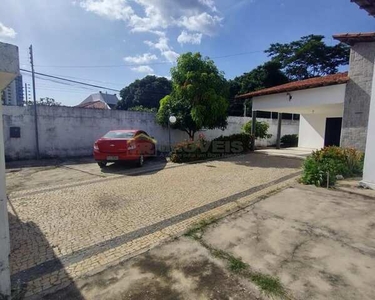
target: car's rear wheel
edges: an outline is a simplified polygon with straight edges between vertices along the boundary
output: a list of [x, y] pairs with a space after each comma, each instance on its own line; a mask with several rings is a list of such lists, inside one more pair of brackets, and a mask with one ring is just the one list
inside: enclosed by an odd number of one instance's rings
[[142, 167], [144, 163], [144, 157], [142, 153], [139, 158], [137, 163], [138, 167]]
[[99, 167], [101, 168], [105, 168], [107, 166], [107, 162], [98, 162]]

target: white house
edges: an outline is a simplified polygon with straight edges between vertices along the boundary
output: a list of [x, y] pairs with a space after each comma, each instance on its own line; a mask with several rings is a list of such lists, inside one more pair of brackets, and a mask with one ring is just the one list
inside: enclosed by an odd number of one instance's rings
[[[315, 149], [333, 145], [355, 148], [362, 151], [366, 154], [363, 184], [375, 189], [375, 73], [374, 69], [375, 53], [375, 32], [370, 33], [348, 34], [340, 34], [332, 36], [336, 39], [351, 46], [349, 72], [331, 75], [294, 82], [237, 96], [241, 99], [252, 99], [253, 105], [253, 120], [255, 120], [257, 111], [279, 112], [279, 128], [281, 124], [282, 113], [297, 113], [301, 115], [299, 133], [299, 147]], [[277, 140], [280, 146], [280, 133]]]

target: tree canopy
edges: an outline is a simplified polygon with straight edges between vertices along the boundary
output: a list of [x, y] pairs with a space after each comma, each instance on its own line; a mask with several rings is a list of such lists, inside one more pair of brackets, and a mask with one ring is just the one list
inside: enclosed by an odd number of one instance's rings
[[118, 109], [127, 110], [132, 107], [139, 107], [150, 108], [150, 109], [154, 108], [158, 109], [160, 100], [167, 95], [171, 93], [172, 87], [171, 81], [164, 77], [160, 77], [154, 76], [149, 75], [140, 80], [136, 80], [128, 86], [124, 88], [120, 91], [120, 95], [121, 99], [117, 106]]
[[172, 93], [160, 101], [160, 107], [157, 116], [158, 123], [164, 126], [168, 124], [169, 115], [174, 115], [177, 119], [176, 123], [173, 127], [187, 132], [190, 138], [194, 140], [194, 134], [202, 128], [206, 128], [210, 129], [217, 128], [223, 128], [227, 125], [228, 95], [228, 85], [223, 73], [218, 70], [213, 61], [208, 58], [203, 58], [200, 53], [189, 53], [180, 56], [177, 61], [177, 66], [171, 69], [172, 81]]
[[[45, 98], [39, 98], [41, 99], [36, 101], [36, 105], [45, 106], [61, 106], [61, 104], [60, 102], [56, 102], [55, 99], [47, 97], [43, 97]], [[26, 105], [30, 106], [34, 105], [34, 102], [30, 100], [26, 102]]]
[[[283, 84], [289, 82], [288, 78], [281, 70], [281, 64], [275, 61], [271, 61], [259, 66], [251, 71], [235, 78], [229, 81], [230, 89], [230, 96], [231, 102], [230, 111], [230, 115], [243, 116], [243, 101], [235, 101], [235, 95], [242, 94], [250, 92]], [[251, 112], [251, 103], [246, 104]]]
[[265, 51], [272, 59], [272, 60], [280, 63], [283, 70], [290, 80], [300, 80], [337, 73], [340, 66], [349, 64], [349, 55], [350, 49], [347, 45], [340, 43], [333, 46], [329, 46], [324, 43], [324, 36], [320, 35], [309, 35], [303, 37], [299, 40], [283, 44], [279, 43], [271, 44], [270, 48]]

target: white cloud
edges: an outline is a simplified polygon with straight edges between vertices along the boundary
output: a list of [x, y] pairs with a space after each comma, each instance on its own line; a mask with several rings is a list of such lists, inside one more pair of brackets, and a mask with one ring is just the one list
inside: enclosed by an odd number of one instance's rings
[[15, 38], [17, 33], [15, 31], [13, 28], [7, 27], [0, 22], [0, 38], [11, 38], [11, 39]]
[[155, 43], [150, 41], [144, 41], [145, 44], [152, 48], [157, 49], [160, 51], [161, 55], [165, 57], [166, 58], [168, 62], [174, 63], [177, 59], [179, 56], [179, 54], [172, 50], [174, 49], [169, 46], [168, 41], [169, 41], [167, 37], [163, 36], [161, 36], [158, 41], [158, 42]]
[[206, 35], [212, 36], [212, 35], [216, 34], [216, 30], [217, 28], [220, 24], [222, 20], [223, 19], [217, 16], [213, 16], [205, 12], [201, 14], [188, 17], [186, 16], [182, 17], [178, 24], [183, 27], [191, 31], [200, 32]]
[[108, 18], [112, 20], [129, 20], [132, 15], [134, 15], [134, 12], [132, 8], [128, 3], [127, 0], [83, 0], [79, 5], [87, 11], [92, 12], [100, 16]]
[[202, 35], [201, 33], [189, 33], [184, 30], [184, 31], [180, 32], [182, 33], [178, 36], [177, 41], [181, 44], [187, 43], [194, 44], [199, 44], [201, 43]]
[[[218, 14], [214, 0], [80, 0], [80, 6], [88, 11], [113, 20], [124, 20], [133, 32], [152, 32], [157, 34], [169, 27], [175, 26], [179, 26], [191, 31], [202, 33], [208, 35], [214, 35], [217, 26], [221, 24], [222, 19]], [[138, 5], [137, 9], [133, 9], [133, 5]]]
[[132, 69], [130, 70], [132, 70], [139, 73], [144, 73], [153, 74], [154, 70], [150, 67], [145, 65], [137, 67], [130, 68]]
[[128, 62], [138, 64], [147, 64], [154, 60], [157, 60], [157, 56], [153, 54], [149, 53], [145, 53], [142, 55], [135, 56], [133, 57], [129, 56], [124, 58], [125, 61]]

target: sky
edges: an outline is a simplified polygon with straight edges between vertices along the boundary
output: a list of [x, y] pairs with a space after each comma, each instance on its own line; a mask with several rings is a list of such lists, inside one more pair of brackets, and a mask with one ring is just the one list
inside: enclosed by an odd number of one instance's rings
[[[272, 42], [286, 43], [310, 34], [320, 34], [325, 36], [326, 44], [333, 45], [337, 42], [331, 36], [337, 33], [375, 31], [375, 20], [349, 0], [316, 0], [312, 1], [290, 0], [55, 0], [1, 0], [0, 21], [0, 41], [14, 44], [19, 47], [20, 67], [30, 70], [28, 47], [33, 44], [35, 71], [68, 78], [118, 90], [149, 74], [168, 77], [179, 55], [188, 51], [198, 52], [213, 59], [220, 70], [224, 72], [227, 79], [231, 79], [251, 70], [269, 59], [264, 52]], [[119, 92], [100, 88], [91, 88], [37, 78], [36, 83], [37, 98], [50, 97], [63, 104], [70, 106], [77, 105], [92, 93], [100, 91], [119, 94]], [[27, 73], [23, 73], [24, 82], [31, 83], [31, 78]]]

